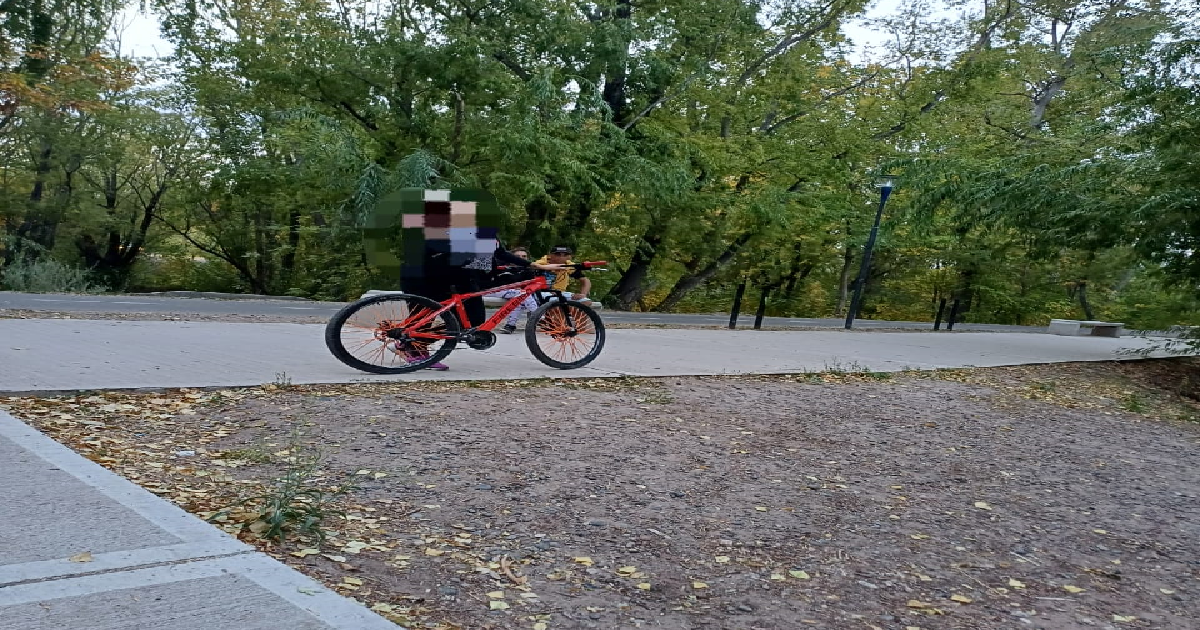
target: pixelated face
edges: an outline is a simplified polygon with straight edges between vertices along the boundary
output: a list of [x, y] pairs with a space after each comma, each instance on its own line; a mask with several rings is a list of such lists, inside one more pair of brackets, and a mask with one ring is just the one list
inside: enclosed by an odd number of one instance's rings
[[489, 255], [495, 250], [502, 218], [498, 205], [490, 194], [481, 190], [429, 190], [407, 187], [380, 199], [370, 217], [365, 235], [368, 256], [386, 250], [385, 239], [398, 222], [401, 229], [404, 266], [419, 265], [428, 253], [449, 255], [444, 260], [454, 267], [464, 265], [479, 255]]
[[513, 254], [520, 258], [524, 260], [529, 260], [530, 257], [527, 251], [523, 249], [516, 249], [518, 250], [513, 250]]

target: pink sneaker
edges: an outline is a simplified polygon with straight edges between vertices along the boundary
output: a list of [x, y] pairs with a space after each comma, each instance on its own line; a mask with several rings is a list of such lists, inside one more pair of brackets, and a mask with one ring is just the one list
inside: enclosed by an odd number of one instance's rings
[[446, 365], [438, 362], [426, 367], [426, 369], [430, 369], [440, 371], [445, 371], [450, 368]]

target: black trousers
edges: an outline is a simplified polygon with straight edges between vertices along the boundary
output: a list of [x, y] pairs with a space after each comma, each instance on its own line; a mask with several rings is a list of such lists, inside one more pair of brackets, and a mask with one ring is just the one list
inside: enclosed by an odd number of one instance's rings
[[[486, 290], [488, 283], [488, 273], [484, 271], [459, 267], [441, 266], [426, 266], [423, 270], [424, 274], [402, 277], [402, 288], [405, 292], [423, 296], [439, 302], [449, 299], [453, 293], [463, 294]], [[464, 308], [470, 321], [461, 323], [466, 327], [476, 327], [486, 322], [486, 311], [482, 296], [463, 300]]]

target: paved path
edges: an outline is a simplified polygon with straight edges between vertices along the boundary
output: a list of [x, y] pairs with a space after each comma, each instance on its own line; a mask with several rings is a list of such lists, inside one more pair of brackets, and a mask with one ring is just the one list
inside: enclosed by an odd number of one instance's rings
[[397, 626], [167, 502], [51, 440], [5, 413], [0, 412], [0, 569], [0, 630], [209, 630], [213, 628], [235, 628], [241, 630], [396, 630]]
[[[8, 308], [40, 311], [124, 313], [131, 312], [173, 314], [283, 316], [331, 316], [345, 304], [337, 302], [298, 301], [254, 299], [213, 299], [128, 295], [82, 295], [0, 292], [0, 309]], [[604, 310], [602, 316], [606, 322], [617, 324], [652, 324], [668, 326], [728, 326], [729, 313], [690, 314], [638, 313]], [[766, 317], [762, 325], [775, 328], [843, 328], [844, 320], [831, 318], [800, 318]], [[855, 321], [854, 328], [867, 329], [874, 328], [932, 330], [932, 323], [861, 319]], [[993, 324], [957, 324], [955, 330], [978, 330], [998, 332], [1044, 332], [1046, 327], [1020, 326]], [[751, 328], [754, 320], [752, 313], [739, 317], [738, 328]]]
[[520, 335], [501, 335], [495, 348], [481, 353], [461, 346], [446, 360], [452, 370], [395, 376], [371, 376], [342, 365], [329, 354], [323, 343], [323, 326], [310, 324], [69, 320], [0, 320], [0, 392], [127, 388], [218, 386], [253, 386], [285, 379], [294, 384], [426, 379], [444, 380], [560, 377], [704, 375], [746, 373], [788, 373], [834, 369], [896, 370], [1115, 359], [1120, 351], [1143, 347], [1146, 341], [1138, 338], [1067, 337], [1016, 333], [882, 333], [831, 331], [757, 331], [637, 329], [609, 330], [604, 353], [589, 367], [568, 371], [554, 370], [534, 360]]

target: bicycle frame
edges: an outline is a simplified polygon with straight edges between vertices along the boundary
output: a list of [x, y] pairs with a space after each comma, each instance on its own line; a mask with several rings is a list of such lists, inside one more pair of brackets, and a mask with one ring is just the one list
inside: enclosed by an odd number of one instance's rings
[[[463, 302], [468, 299], [510, 289], [521, 289], [521, 293], [508, 301], [495, 313], [479, 326], [462, 330], [459, 335], [472, 330], [491, 331], [529, 296], [547, 291], [548, 286], [545, 277], [539, 275], [533, 279], [491, 288], [478, 292], [463, 294], [452, 294], [451, 298], [440, 302], [442, 307], [423, 316], [420, 320], [410, 323], [405, 323], [405, 327], [413, 327], [418, 329], [411, 334], [412, 337], [433, 340], [443, 340], [455, 338], [455, 336], [421, 332], [420, 327], [428, 323], [447, 311], [453, 309], [461, 323], [468, 324], [469, 320]], [[551, 291], [561, 298], [561, 291]]]

